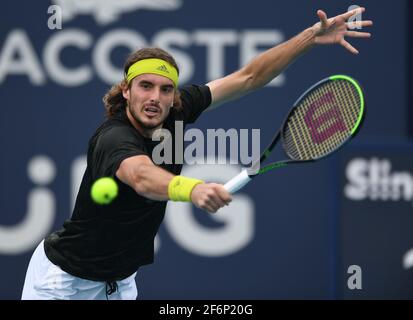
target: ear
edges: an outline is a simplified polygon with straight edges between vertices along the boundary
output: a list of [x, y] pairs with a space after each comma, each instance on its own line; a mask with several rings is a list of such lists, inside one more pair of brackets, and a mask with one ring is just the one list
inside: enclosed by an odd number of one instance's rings
[[122, 89], [122, 93], [123, 97], [127, 100], [130, 100], [130, 90], [128, 84], [125, 82], [124, 81], [121, 85]]

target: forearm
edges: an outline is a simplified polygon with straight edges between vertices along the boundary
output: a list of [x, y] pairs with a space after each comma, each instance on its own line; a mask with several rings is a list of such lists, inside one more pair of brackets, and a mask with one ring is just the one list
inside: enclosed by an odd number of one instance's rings
[[[353, 54], [358, 54], [358, 50], [345, 40], [345, 37], [367, 38], [371, 37], [370, 33], [352, 31], [348, 30], [347, 20], [352, 16], [364, 12], [365, 8], [359, 8], [328, 19], [324, 11], [318, 9], [317, 14], [321, 21], [308, 28], [293, 38], [279, 45], [264, 52], [256, 57], [249, 63], [239, 70], [225, 77], [212, 81], [207, 84], [211, 90], [212, 102], [209, 110], [221, 104], [243, 96], [265, 85], [280, 74], [284, 70], [296, 59], [316, 44], [340, 44]], [[369, 21], [359, 21], [358, 26], [363, 27], [370, 26], [374, 23]]]
[[122, 161], [115, 175], [124, 183], [130, 186], [139, 194], [149, 199], [161, 201], [166, 200], [192, 202], [198, 207], [209, 212], [215, 212], [220, 208], [228, 204], [231, 200], [231, 196], [225, 189], [223, 185], [211, 183], [205, 183], [201, 180], [182, 176], [176, 176], [169, 172], [155, 165], [148, 156], [141, 155], [128, 158]]
[[196, 185], [204, 183], [202, 180], [190, 178], [189, 177], [177, 176], [155, 165], [149, 157], [141, 155], [139, 156], [133, 156], [122, 161], [115, 175], [124, 183], [134, 189], [137, 193], [146, 198], [159, 201], [169, 200], [178, 201], [192, 201], [191, 196], [192, 190]]
[[168, 191], [168, 186], [174, 175], [167, 171], [161, 168], [154, 165], [140, 165], [136, 170], [135, 174], [134, 183], [134, 190], [141, 195], [147, 198], [160, 201], [165, 200], [169, 200]]
[[239, 70], [223, 78], [215, 80], [207, 84], [210, 88], [212, 97], [212, 103], [210, 109], [228, 101], [241, 97], [255, 90], [264, 86], [284, 70], [290, 64], [302, 54], [314, 46], [315, 41], [314, 34], [310, 27], [293, 38], [283, 43], [264, 52], [256, 57], [249, 63]]
[[147, 198], [160, 201], [169, 199], [168, 194], [168, 186], [174, 175], [171, 173], [157, 166], [146, 156], [136, 156], [124, 160], [121, 164], [116, 174], [119, 179], [124, 183], [128, 185], [132, 188], [139, 194]]
[[247, 90], [251, 91], [264, 86], [265, 85], [277, 76], [291, 64], [295, 60], [301, 55], [314, 46], [315, 42], [314, 43], [315, 38], [314, 33], [310, 27], [299, 34], [287, 41], [262, 53], [256, 57], [248, 64], [239, 71], [247, 75], [248, 75], [249, 81]]

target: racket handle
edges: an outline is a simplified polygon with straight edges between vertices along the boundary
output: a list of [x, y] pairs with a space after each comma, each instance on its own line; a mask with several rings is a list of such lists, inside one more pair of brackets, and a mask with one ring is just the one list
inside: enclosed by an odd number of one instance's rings
[[229, 193], [234, 193], [241, 189], [243, 187], [250, 181], [253, 180], [249, 176], [247, 172], [247, 170], [243, 170], [241, 173], [234, 177], [225, 184], [224, 187]]

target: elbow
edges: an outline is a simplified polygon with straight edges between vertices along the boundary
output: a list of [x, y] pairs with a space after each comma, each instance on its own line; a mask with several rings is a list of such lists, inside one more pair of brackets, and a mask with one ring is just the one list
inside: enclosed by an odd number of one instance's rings
[[256, 71], [251, 68], [247, 67], [245, 68], [240, 70], [240, 77], [242, 82], [244, 86], [244, 92], [248, 93], [258, 89], [262, 87], [266, 84]]
[[148, 192], [147, 182], [145, 182], [146, 178], [146, 173], [148, 170], [148, 165], [144, 164], [134, 165], [130, 159], [125, 159], [121, 164], [116, 174], [121, 181], [129, 186], [133, 189], [139, 194], [143, 195]]
[[145, 183], [138, 181], [136, 181], [134, 185], [134, 188], [135, 192], [142, 196], [147, 197], [148, 195], [149, 190]]

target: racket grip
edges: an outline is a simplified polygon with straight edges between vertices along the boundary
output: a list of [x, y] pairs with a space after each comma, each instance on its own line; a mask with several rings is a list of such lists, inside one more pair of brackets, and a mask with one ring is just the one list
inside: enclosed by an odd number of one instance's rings
[[241, 173], [234, 177], [225, 184], [224, 187], [229, 193], [234, 193], [241, 189], [243, 187], [250, 181], [252, 180], [249, 176], [247, 172], [247, 170], [243, 170]]

